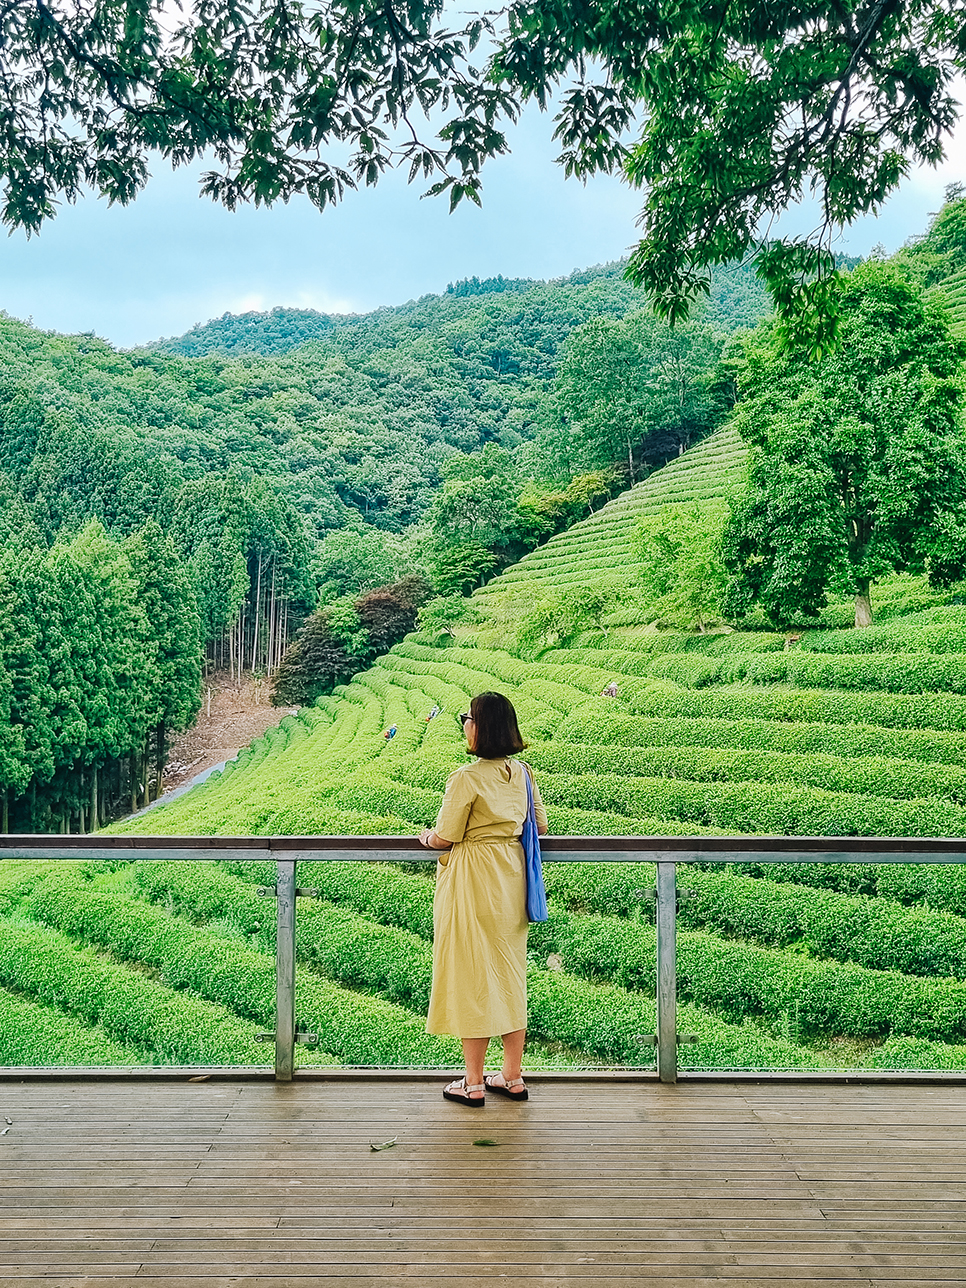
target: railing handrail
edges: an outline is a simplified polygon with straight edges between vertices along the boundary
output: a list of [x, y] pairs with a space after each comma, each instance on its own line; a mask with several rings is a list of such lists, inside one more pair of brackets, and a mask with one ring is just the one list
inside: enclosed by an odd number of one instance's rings
[[[540, 843], [546, 861], [671, 861], [679, 863], [712, 862], [966, 863], [966, 838], [918, 838], [754, 836], [668, 837], [640, 836], [546, 836]], [[41, 834], [0, 834], [0, 856], [17, 857], [91, 857], [92, 852], [103, 852], [106, 857], [158, 858], [171, 856], [185, 858], [233, 857], [250, 859], [285, 858], [306, 861], [435, 860], [435, 854], [422, 847], [415, 836], [124, 836]]]
[[[966, 838], [782, 837], [551, 837], [540, 841], [544, 859], [550, 862], [624, 861], [656, 863], [657, 1022], [654, 1037], [660, 1081], [672, 1083], [677, 1079], [678, 1041], [676, 1013], [676, 867], [682, 863], [715, 862], [943, 864], [966, 863]], [[436, 861], [415, 837], [169, 837], [38, 834], [0, 835], [0, 857], [25, 859], [124, 858], [139, 860], [275, 860], [276, 870], [274, 893], [277, 903], [276, 976], [276, 1026], [274, 1034], [276, 1079], [288, 1082], [294, 1075], [294, 1045], [302, 1036], [297, 1031], [295, 1007], [295, 926], [297, 897], [316, 892], [297, 887], [297, 862], [344, 861]]]

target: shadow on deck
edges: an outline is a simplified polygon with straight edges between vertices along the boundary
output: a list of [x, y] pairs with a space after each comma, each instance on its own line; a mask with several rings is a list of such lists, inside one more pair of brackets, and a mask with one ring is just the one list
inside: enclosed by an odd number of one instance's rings
[[[0, 1285], [9, 1288], [107, 1288], [148, 1285], [164, 1288], [277, 1288], [404, 1282], [416, 1288], [502, 1283], [514, 1288], [644, 1284], [694, 1288], [725, 1282], [749, 1286], [955, 1284], [966, 1282], [966, 1090], [951, 1086], [599, 1083], [532, 1080], [530, 1103], [516, 1106], [492, 1097], [483, 1112], [447, 1105], [433, 1082], [377, 1079], [312, 1083], [28, 1080], [0, 1085], [0, 1116], [13, 1121], [0, 1140]], [[368, 1147], [395, 1137], [398, 1144], [379, 1153]], [[496, 1147], [473, 1146], [481, 1136], [498, 1142]]]

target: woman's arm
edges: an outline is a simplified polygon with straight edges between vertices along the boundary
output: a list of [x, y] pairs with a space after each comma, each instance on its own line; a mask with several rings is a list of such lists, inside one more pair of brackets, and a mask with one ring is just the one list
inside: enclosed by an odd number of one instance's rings
[[419, 842], [426, 848], [438, 850], [447, 850], [451, 848], [453, 843], [439, 836], [435, 830], [427, 828], [422, 831], [418, 837]]

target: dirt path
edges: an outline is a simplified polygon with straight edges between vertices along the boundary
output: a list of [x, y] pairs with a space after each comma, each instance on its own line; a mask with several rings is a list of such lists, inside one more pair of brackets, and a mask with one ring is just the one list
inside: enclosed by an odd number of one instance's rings
[[195, 726], [177, 737], [171, 747], [163, 782], [165, 793], [179, 787], [211, 767], [233, 758], [237, 752], [298, 708], [273, 707], [269, 703], [268, 684], [257, 686], [248, 675], [240, 683], [230, 681], [226, 672], [215, 672], [203, 686], [203, 705]]

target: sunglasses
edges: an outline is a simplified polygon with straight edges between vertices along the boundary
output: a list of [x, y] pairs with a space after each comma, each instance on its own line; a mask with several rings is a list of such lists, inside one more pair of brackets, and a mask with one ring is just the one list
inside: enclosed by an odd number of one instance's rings
[[459, 717], [458, 717], [462, 725], [465, 727], [466, 723], [474, 719], [471, 714], [467, 712], [468, 713], [460, 713]]

